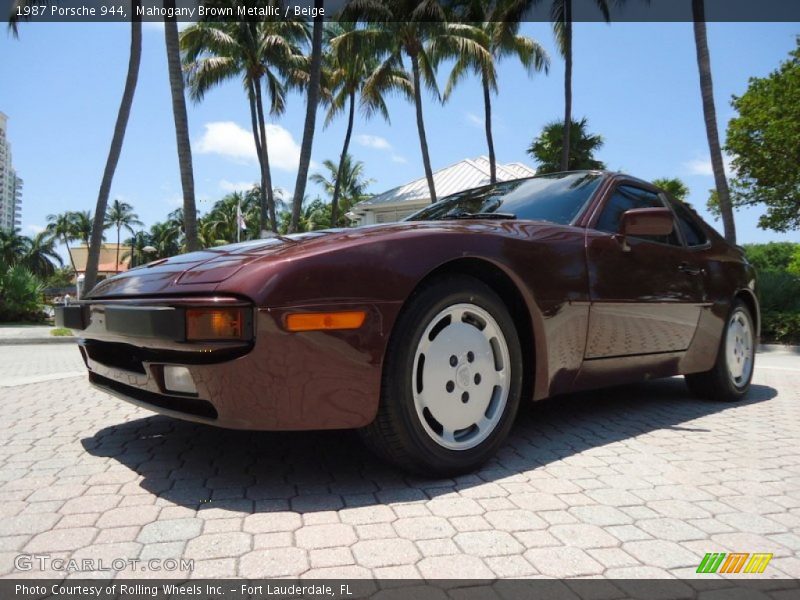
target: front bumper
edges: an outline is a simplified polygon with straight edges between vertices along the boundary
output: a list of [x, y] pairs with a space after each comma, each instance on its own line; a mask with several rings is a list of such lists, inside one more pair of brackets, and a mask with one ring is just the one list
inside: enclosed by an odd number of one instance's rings
[[[364, 426], [374, 418], [380, 394], [380, 374], [388, 330], [399, 308], [399, 303], [381, 303], [358, 307], [367, 308], [368, 318], [361, 330], [291, 333], [282, 326], [285, 315], [297, 309], [251, 309], [251, 339], [233, 343], [189, 343], [185, 339], [182, 313], [189, 305], [166, 300], [160, 303], [149, 301], [147, 306], [107, 301], [59, 308], [57, 319], [65, 326], [75, 329], [91, 383], [102, 390], [140, 406], [174, 417], [234, 429], [289, 430], [351, 428]], [[167, 365], [179, 365], [189, 369], [197, 394], [178, 394], [165, 389], [163, 369]], [[191, 299], [196, 306], [203, 300]]]

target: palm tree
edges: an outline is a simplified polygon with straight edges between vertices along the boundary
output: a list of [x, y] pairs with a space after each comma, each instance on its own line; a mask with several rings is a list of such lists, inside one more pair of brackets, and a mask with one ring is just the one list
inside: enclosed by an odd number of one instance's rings
[[[120, 155], [126, 131], [136, 87], [141, 60], [142, 38], [141, 16], [137, 13], [142, 0], [133, 0], [132, 4], [130, 53], [128, 67], [124, 89], [118, 112], [112, 139], [97, 198], [96, 209], [89, 246], [85, 275], [84, 292], [89, 293], [96, 283], [100, 250], [104, 229], [104, 218], [111, 186]], [[34, 4], [38, 0], [19, 0], [19, 4]], [[15, 36], [17, 33], [16, 21], [12, 20], [10, 25]]]
[[4, 271], [8, 268], [18, 264], [25, 254], [27, 247], [26, 238], [22, 236], [15, 230], [10, 230], [0, 229], [0, 271]]
[[[165, 18], [165, 39], [171, 95], [179, 162], [179, 166], [183, 195], [183, 202], [185, 221], [184, 228], [187, 248], [190, 252], [199, 249], [197, 237], [196, 208], [191, 148], [189, 138], [187, 113], [184, 92], [184, 82], [181, 64], [178, 30], [175, 18]], [[169, 10], [175, 8], [175, 0], [164, 0], [164, 7]]]
[[485, 2], [471, 3], [465, 17], [468, 21], [475, 22], [483, 35], [480, 39], [483, 46], [492, 58], [488, 61], [475, 59], [475, 55], [471, 53], [449, 55], [441, 58], [455, 58], [455, 63], [444, 92], [444, 101], [448, 99], [457, 83], [471, 71], [480, 76], [483, 93], [485, 120], [485, 128], [490, 164], [490, 183], [496, 183], [496, 159], [492, 131], [492, 119], [491, 94], [498, 92], [496, 64], [501, 58], [514, 57], [519, 61], [530, 75], [538, 71], [549, 71], [549, 57], [540, 44], [531, 38], [518, 34], [519, 21], [514, 22], [499, 18], [496, 9], [491, 11]]
[[52, 236], [59, 238], [61, 242], [67, 250], [70, 262], [73, 272], [77, 273], [71, 250], [68, 243], [74, 239], [74, 218], [71, 212], [47, 215], [46, 219], [48, 223], [47, 230]]
[[143, 224], [138, 217], [133, 211], [133, 207], [128, 203], [115, 199], [111, 204], [107, 212], [105, 222], [105, 227], [115, 227], [117, 235], [117, 243], [115, 269], [118, 274], [119, 270], [120, 248], [120, 234], [122, 227], [134, 235], [134, 226], [142, 226]]
[[[280, 18], [272, 20], [220, 23], [199, 22], [183, 31], [180, 36], [180, 44], [184, 54], [183, 61], [191, 98], [198, 103], [209, 90], [227, 80], [241, 78], [248, 98], [253, 136], [261, 174], [261, 199], [260, 230], [266, 230], [268, 219], [273, 232], [277, 229], [274, 199], [272, 188], [262, 88], [263, 83], [269, 103], [271, 115], [280, 115], [285, 111], [287, 86], [297, 85], [302, 78], [303, 59], [301, 49], [310, 37], [306, 23]], [[244, 5], [252, 7], [270, 4], [264, 0], [245, 0]], [[233, 5], [229, 0], [218, 0], [221, 5]]]
[[[345, 34], [345, 38], [360, 37], [365, 47], [371, 49], [383, 62], [371, 73], [364, 86], [365, 93], [372, 93], [373, 89], [394, 89], [413, 99], [424, 170], [432, 203], [437, 201], [423, 116], [422, 93], [423, 82], [439, 98], [439, 93], [435, 78], [435, 57], [450, 54], [469, 56], [478, 64], [486, 67], [491, 61], [490, 53], [480, 44], [481, 32], [474, 27], [466, 24], [446, 22], [446, 11], [437, 0], [352, 0], [345, 9], [343, 18], [369, 22], [374, 25]], [[412, 69], [410, 75], [404, 65], [404, 57], [408, 58]], [[404, 73], [405, 77], [398, 77], [397, 73]]]
[[[94, 224], [94, 220], [90, 211], [71, 211], [70, 216], [72, 224], [72, 239], [78, 240], [84, 243], [88, 247], [89, 246]], [[105, 240], [105, 234], [101, 238], [101, 242]], [[105, 231], [105, 223], [104, 228]]]
[[[338, 169], [335, 173], [331, 204], [331, 223], [335, 226], [339, 219], [339, 200], [341, 189], [339, 182], [344, 180], [345, 161], [351, 159], [348, 153], [354, 125], [356, 104], [358, 99], [363, 115], [368, 118], [378, 112], [387, 122], [391, 121], [383, 95], [388, 90], [373, 86], [366, 95], [364, 88], [367, 78], [378, 65], [378, 60], [372, 52], [362, 46], [356, 48], [354, 44], [340, 44], [343, 34], [356, 30], [356, 24], [348, 22], [330, 23], [327, 30], [331, 51], [326, 56], [331, 99], [325, 122], [326, 127], [347, 105], [348, 121], [343, 146], [340, 155]], [[404, 77], [405, 73], [395, 73], [392, 77]]]
[[692, 5], [696, 51], [705, 124], [720, 214], [722, 219], [725, 239], [732, 244], [736, 244], [736, 233], [733, 212], [720, 144], [713, 93], [713, 85], [705, 21], [704, 0], [692, 0]]
[[113, 177], [119, 160], [136, 87], [141, 59], [141, 42], [142, 36], [141, 17], [137, 15], [137, 10], [141, 4], [140, 0], [133, 0], [132, 7], [130, 56], [126, 81], [109, 152], [96, 204], [93, 225], [89, 245], [84, 284], [84, 294], [89, 293], [96, 284], [100, 250], [105, 226], [105, 215]]
[[151, 226], [149, 237], [151, 245], [156, 248], [155, 255], [148, 258], [155, 259], [166, 258], [180, 253], [181, 250], [179, 240], [179, 233], [170, 222], [159, 222]]
[[[329, 159], [322, 162], [328, 174], [318, 173], [311, 174], [311, 181], [321, 185], [326, 192], [332, 195], [339, 192], [341, 196], [342, 215], [348, 211], [353, 205], [360, 201], [366, 196], [365, 189], [373, 180], [363, 178], [364, 163], [360, 161], [353, 161], [352, 156], [347, 153], [338, 165]], [[333, 228], [345, 224], [340, 215], [337, 219], [333, 218], [332, 209], [330, 223]]]
[[[560, 163], [558, 170], [563, 171], [569, 170], [570, 150], [570, 142], [573, 138], [571, 132], [571, 127], [573, 122], [572, 115], [573, 27], [573, 0], [551, 0], [551, 18], [555, 35], [560, 52], [564, 58], [565, 62], [564, 95], [565, 100]], [[518, 22], [524, 18], [524, 13], [534, 5], [539, 4], [542, 0], [510, 0], [502, 6], [502, 20], [510, 22]], [[610, 22], [609, 0], [593, 0], [606, 23]], [[616, 4], [622, 4], [626, 0], [615, 0]]]
[[[606, 164], [594, 158], [594, 154], [604, 143], [602, 136], [588, 133], [587, 128], [587, 121], [584, 117], [581, 121], [572, 121], [570, 131], [570, 153], [566, 170], [604, 169]], [[557, 172], [564, 170], [561, 162], [563, 138], [563, 124], [559, 121], [553, 121], [544, 126], [541, 134], [531, 144], [527, 151], [538, 162], [537, 173], [541, 174]]]
[[320, 97], [320, 89], [322, 62], [323, 30], [323, 0], [314, 0], [315, 16], [313, 20], [313, 26], [309, 72], [309, 77], [306, 90], [307, 96], [306, 113], [297, 175], [292, 206], [292, 218], [290, 228], [291, 233], [296, 231], [298, 221], [306, 188], [316, 122], [316, 115]]
[[63, 261], [55, 248], [56, 238], [49, 232], [45, 230], [38, 233], [31, 238], [23, 238], [26, 240], [24, 253], [19, 262], [40, 278], [45, 279], [52, 276], [55, 273], [56, 265], [63, 266]]

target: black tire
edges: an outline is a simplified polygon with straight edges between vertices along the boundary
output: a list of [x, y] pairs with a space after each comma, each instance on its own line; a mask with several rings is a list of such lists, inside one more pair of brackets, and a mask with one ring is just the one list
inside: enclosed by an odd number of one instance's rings
[[[730, 402], [741, 400], [746, 394], [749, 389], [754, 369], [756, 342], [753, 317], [749, 308], [743, 301], [736, 299], [733, 304], [724, 325], [724, 329], [714, 367], [706, 372], [685, 375], [685, 379], [690, 392], [697, 397], [710, 400]], [[730, 326], [731, 320], [740, 315], [746, 319], [752, 334], [750, 353], [749, 357], [750, 365], [748, 373], [737, 382], [729, 371], [727, 347], [729, 335], [732, 335]]]
[[[370, 425], [359, 431], [364, 443], [379, 456], [405, 470], [426, 476], [450, 476], [474, 470], [497, 452], [511, 429], [519, 404], [522, 385], [522, 350], [513, 320], [501, 298], [482, 281], [465, 275], [452, 275], [439, 278], [419, 289], [409, 300], [397, 320], [389, 344], [383, 372], [381, 400], [376, 418]], [[422, 423], [415, 403], [413, 387], [415, 355], [425, 330], [444, 309], [468, 302], [482, 309], [492, 317], [505, 339], [509, 360], [508, 393], [503, 409], [498, 408], [493, 429], [486, 427], [485, 431], [492, 431], [485, 439], [472, 448], [453, 450], [438, 444]], [[447, 389], [440, 393], [450, 402]]]

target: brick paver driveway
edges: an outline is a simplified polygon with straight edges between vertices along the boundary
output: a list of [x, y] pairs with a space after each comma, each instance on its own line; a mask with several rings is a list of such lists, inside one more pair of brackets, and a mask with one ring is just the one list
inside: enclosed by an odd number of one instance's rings
[[[763, 576], [800, 578], [800, 356], [760, 355], [751, 395], [738, 405], [690, 400], [681, 378], [556, 399], [523, 408], [512, 436], [497, 458], [478, 473], [453, 480], [415, 480], [372, 459], [351, 432], [257, 434], [219, 430], [158, 417], [91, 389], [83, 378], [73, 374], [82, 367], [75, 346], [0, 347], [0, 575], [15, 576], [14, 557], [22, 553], [62, 558], [125, 559], [194, 558], [194, 576], [453, 577], [537, 576], [690, 577], [706, 552], [772, 552], [775, 556]], [[125, 570], [121, 576], [187, 576], [186, 572], [158, 573]], [[44, 575], [34, 563], [33, 577]]]

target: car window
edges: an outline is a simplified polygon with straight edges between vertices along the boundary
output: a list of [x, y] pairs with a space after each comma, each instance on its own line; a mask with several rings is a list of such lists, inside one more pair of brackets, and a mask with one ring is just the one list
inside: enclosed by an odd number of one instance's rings
[[686, 244], [691, 247], [704, 245], [708, 242], [708, 238], [702, 227], [686, 205], [680, 201], [672, 201], [671, 204], [677, 217], [678, 224]]
[[[665, 206], [658, 194], [653, 192], [632, 186], [623, 185], [617, 187], [610, 198], [606, 202], [595, 225], [595, 229], [614, 234], [619, 233], [621, 217], [627, 210], [642, 208], [664, 208]], [[681, 245], [675, 229], [669, 236], [636, 236], [637, 238], [666, 244]]]
[[504, 213], [512, 215], [518, 219], [546, 221], [563, 225], [571, 224], [591, 197], [602, 179], [602, 173], [560, 173], [504, 182], [456, 193], [407, 217], [406, 221], [437, 220], [453, 219], [466, 213]]

